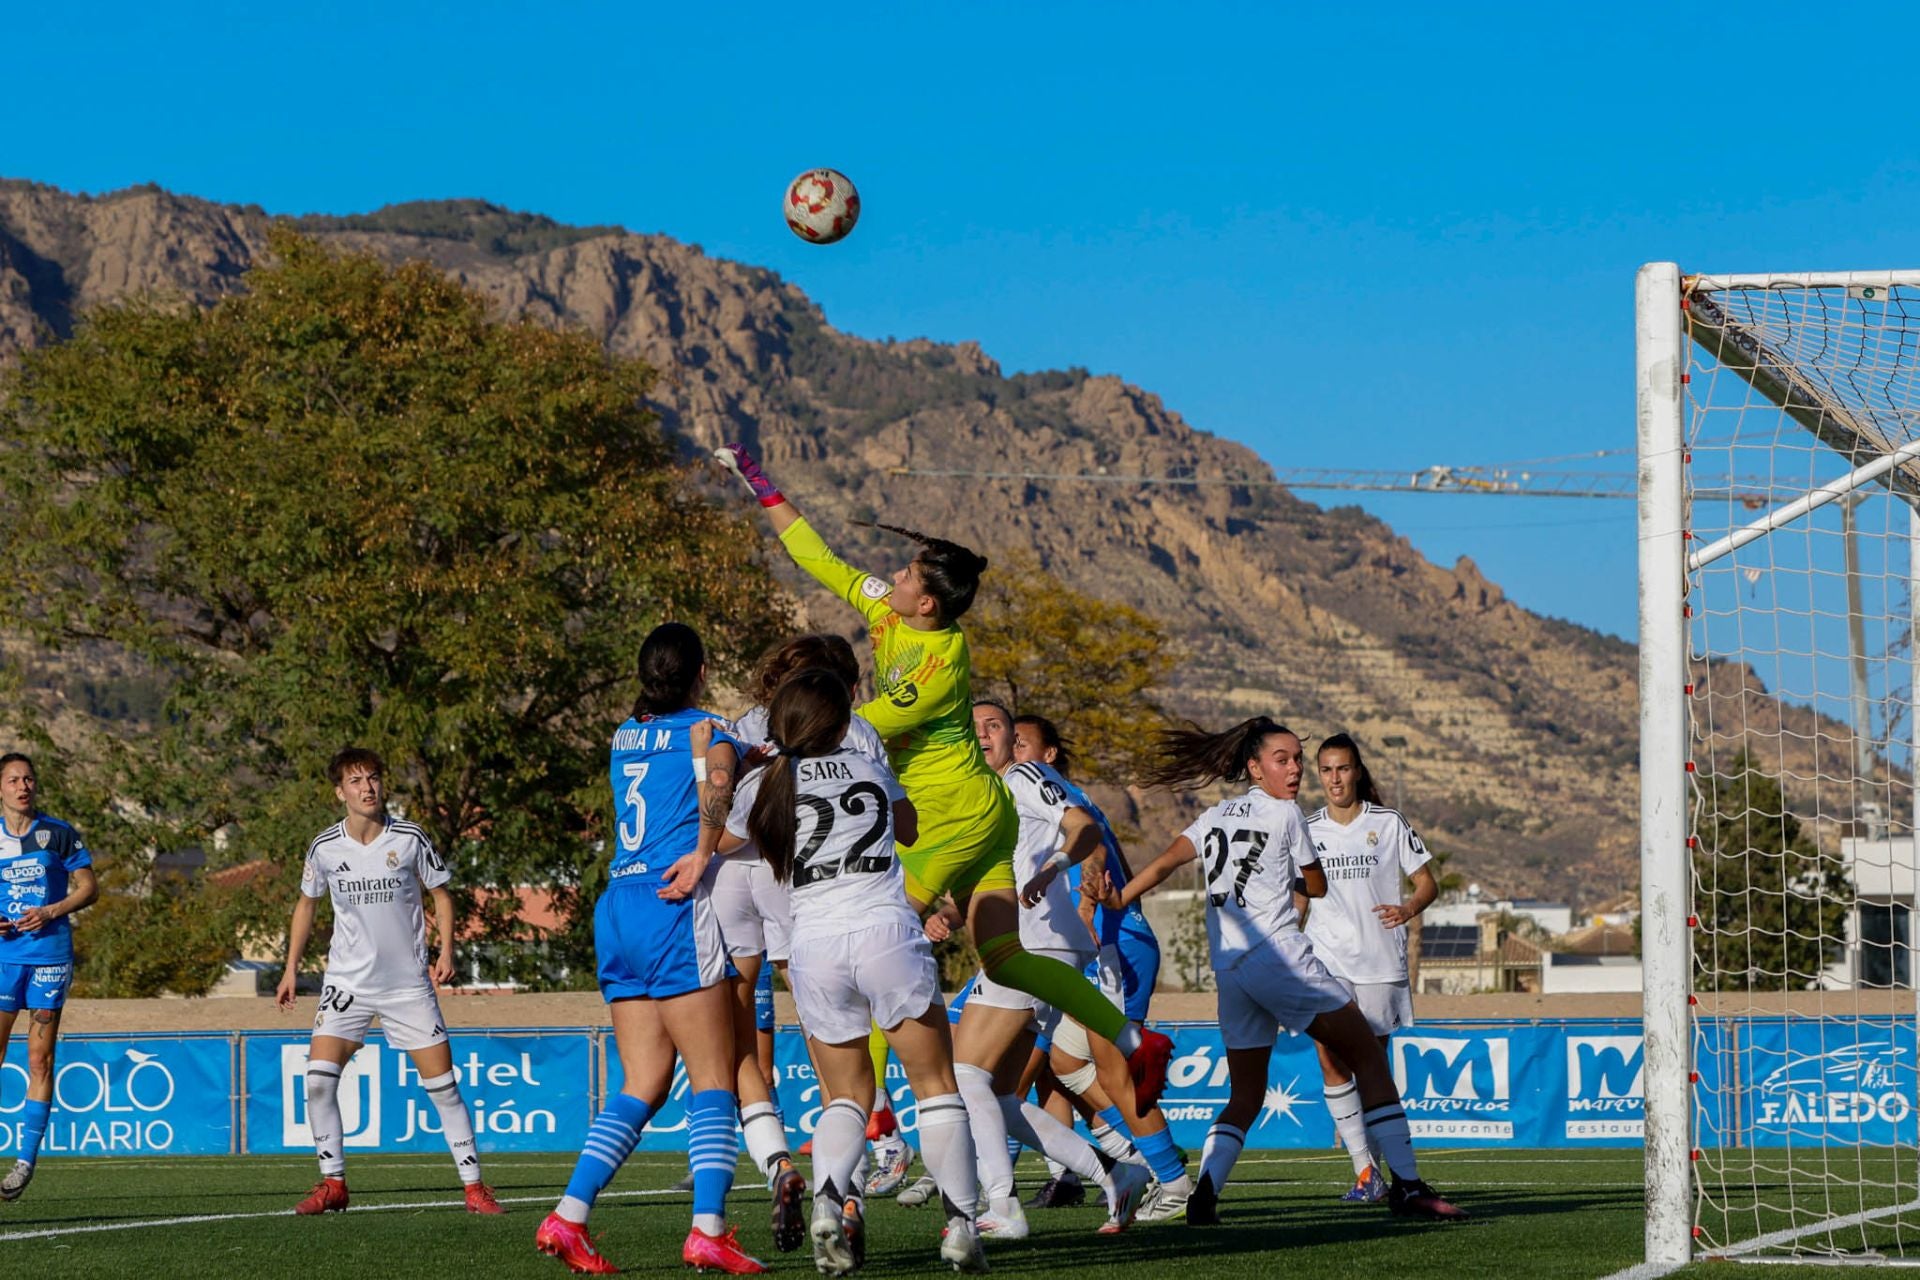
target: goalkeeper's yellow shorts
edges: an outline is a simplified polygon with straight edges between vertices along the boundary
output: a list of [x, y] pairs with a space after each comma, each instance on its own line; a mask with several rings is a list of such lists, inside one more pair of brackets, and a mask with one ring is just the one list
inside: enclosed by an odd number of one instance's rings
[[899, 849], [908, 895], [918, 904], [929, 905], [944, 893], [962, 902], [973, 892], [1015, 888], [1013, 860], [1018, 834], [1018, 817], [1010, 793], [998, 778], [990, 775], [953, 788], [922, 787], [912, 795], [920, 826], [915, 844]]

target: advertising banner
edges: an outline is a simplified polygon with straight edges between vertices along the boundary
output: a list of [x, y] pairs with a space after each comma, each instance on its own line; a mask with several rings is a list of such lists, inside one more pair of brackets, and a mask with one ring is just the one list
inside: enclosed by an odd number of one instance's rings
[[[543, 1152], [577, 1150], [591, 1121], [594, 1037], [585, 1031], [510, 1033], [455, 1033], [451, 1038], [454, 1070], [471, 1114], [480, 1151]], [[342, 1074], [339, 1091], [345, 1149], [388, 1152], [445, 1150], [439, 1119], [408, 1053], [390, 1048], [377, 1034], [357, 1052]], [[305, 1035], [250, 1033], [245, 1037], [246, 1103], [246, 1150], [252, 1153], [311, 1152], [312, 1144], [306, 1117], [305, 1083], [308, 1043]]]
[[[233, 1043], [229, 1037], [65, 1037], [58, 1040], [52, 1111], [41, 1149], [43, 1155], [88, 1156], [225, 1154], [235, 1149]], [[0, 1158], [10, 1159], [19, 1149], [27, 1080], [26, 1037], [19, 1036], [0, 1069]]]

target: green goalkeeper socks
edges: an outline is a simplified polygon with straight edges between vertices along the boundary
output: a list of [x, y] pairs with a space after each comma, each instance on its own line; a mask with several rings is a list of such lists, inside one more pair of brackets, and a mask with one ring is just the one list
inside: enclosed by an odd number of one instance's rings
[[1017, 932], [982, 941], [979, 948], [985, 971], [995, 982], [1018, 989], [1045, 1001], [1098, 1036], [1117, 1043], [1128, 1026], [1126, 1015], [1080, 973], [1061, 961], [1029, 952], [1021, 948]]

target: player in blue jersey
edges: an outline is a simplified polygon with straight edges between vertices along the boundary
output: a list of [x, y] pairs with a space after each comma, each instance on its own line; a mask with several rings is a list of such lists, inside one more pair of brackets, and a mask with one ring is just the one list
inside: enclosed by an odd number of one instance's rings
[[638, 657], [640, 692], [632, 715], [613, 734], [610, 767], [616, 823], [608, 886], [596, 904], [594, 920], [599, 986], [608, 1004], [626, 1082], [594, 1121], [562, 1200], [536, 1232], [536, 1247], [585, 1274], [614, 1274], [619, 1269], [596, 1250], [584, 1227], [593, 1202], [631, 1153], [680, 1055], [688, 1080], [689, 1159], [694, 1178], [693, 1224], [682, 1250], [687, 1265], [734, 1274], [762, 1274], [766, 1266], [745, 1253], [723, 1217], [739, 1151], [732, 1019], [724, 941], [703, 878], [731, 808], [739, 751], [732, 735], [713, 731], [709, 749], [697, 753], [692, 730], [718, 718], [695, 706], [706, 682], [705, 650], [696, 632], [682, 623], [664, 623], [647, 635]]
[[17, 1200], [30, 1183], [53, 1103], [56, 1047], [62, 1011], [72, 979], [73, 952], [70, 916], [97, 900], [97, 886], [91, 856], [79, 834], [70, 825], [37, 811], [37, 779], [31, 759], [21, 753], [0, 755], [0, 1062], [3, 1058], [18, 1014], [25, 1007], [30, 1021], [26, 1099], [22, 1108], [16, 1164], [0, 1181], [0, 1200]]

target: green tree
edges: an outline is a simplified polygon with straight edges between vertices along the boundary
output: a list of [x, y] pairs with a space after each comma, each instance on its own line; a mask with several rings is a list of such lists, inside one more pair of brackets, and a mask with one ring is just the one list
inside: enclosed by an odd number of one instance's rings
[[1173, 667], [1174, 657], [1163, 625], [1132, 607], [1080, 592], [1039, 567], [1031, 556], [1018, 554], [1002, 559], [985, 578], [977, 601], [966, 620], [976, 695], [1002, 697], [1017, 714], [1038, 713], [1052, 719], [1072, 742], [1079, 780], [1124, 784], [1137, 776], [1152, 754], [1157, 730], [1168, 722], [1151, 693]]
[[1811, 987], [1821, 970], [1843, 954], [1845, 920], [1853, 892], [1837, 857], [1823, 853], [1787, 807], [1777, 780], [1755, 768], [1743, 752], [1729, 774], [1714, 777], [1699, 819], [1699, 843], [1694, 853], [1696, 985], [1707, 990], [1803, 990]]
[[[153, 895], [156, 852], [204, 847], [211, 867], [269, 858], [278, 873], [226, 908], [238, 928], [280, 933], [307, 840], [338, 812], [321, 770], [340, 745], [365, 743], [386, 755], [397, 806], [427, 829], [453, 867], [465, 933], [485, 943], [502, 978], [590, 981], [587, 901], [605, 868], [607, 734], [632, 703], [632, 661], [645, 630], [669, 617], [698, 626], [721, 674], [783, 629], [787, 611], [747, 529], [709, 504], [642, 403], [654, 374], [638, 362], [609, 359], [591, 337], [495, 319], [484, 299], [422, 263], [393, 268], [367, 256], [338, 256], [282, 227], [244, 293], [204, 311], [147, 299], [94, 311], [68, 342], [29, 354], [0, 390], [0, 548], [11, 568], [17, 619], [49, 647], [83, 642], [170, 681], [163, 714], [142, 734], [104, 731], [56, 744], [43, 723], [26, 725], [55, 774], [47, 803], [77, 821], [105, 862], [109, 892]], [[164, 947], [179, 888], [113, 929], [116, 969], [162, 975], [166, 966], [130, 964], [133, 951]], [[517, 885], [555, 886], [574, 927], [536, 938], [513, 922]], [[204, 882], [185, 905], [220, 906]], [[132, 983], [140, 989], [182, 980], [171, 973]]]

